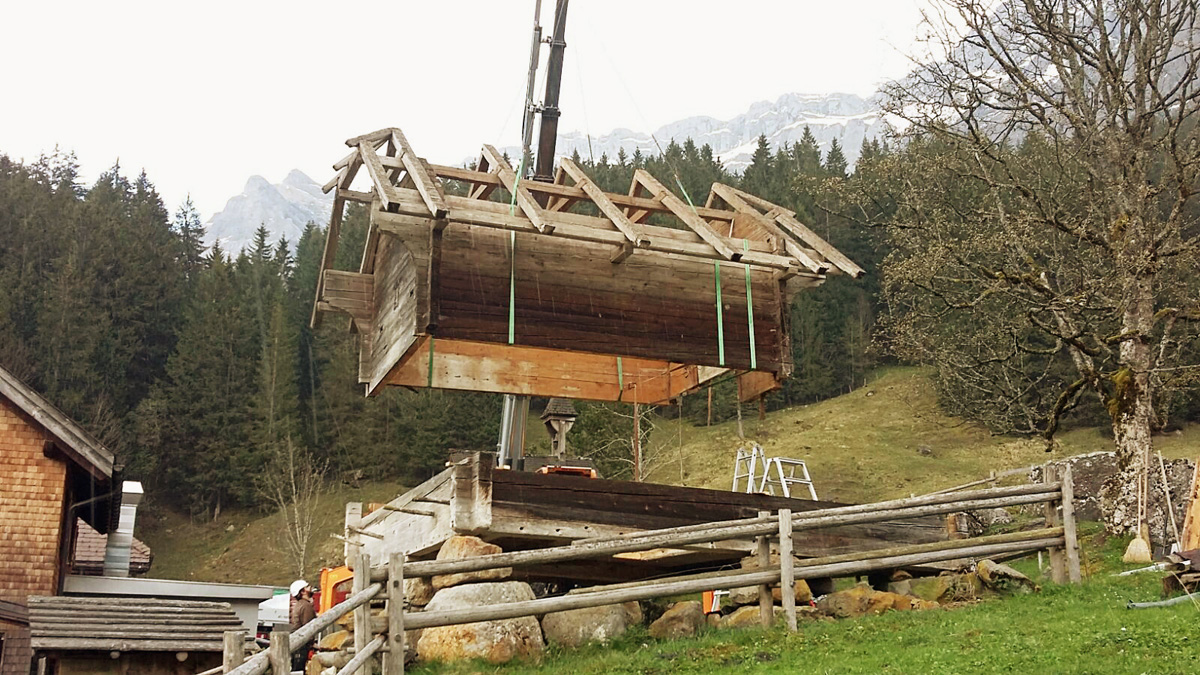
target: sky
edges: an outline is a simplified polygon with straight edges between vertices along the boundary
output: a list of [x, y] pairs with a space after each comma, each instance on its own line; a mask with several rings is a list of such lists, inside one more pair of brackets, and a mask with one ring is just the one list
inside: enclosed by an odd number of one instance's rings
[[[0, 22], [0, 56], [6, 64], [0, 101], [0, 153], [29, 162], [57, 147], [76, 153], [86, 182], [118, 162], [128, 176], [145, 170], [172, 213], [189, 195], [206, 221], [256, 173], [275, 183], [296, 167], [322, 184], [332, 176], [331, 164], [347, 153], [344, 140], [382, 127], [401, 127], [417, 153], [436, 163], [458, 164], [478, 153], [481, 144], [518, 145], [535, 0], [342, 0], [338, 2], [208, 1], [8, 2]], [[921, 0], [796, 0], [682, 1], [576, 0], [569, 5], [559, 127], [599, 135], [620, 127], [646, 132], [691, 115], [731, 118], [755, 103], [791, 92], [871, 94], [881, 83], [906, 73], [920, 17]], [[547, 35], [553, 22], [554, 0], [543, 0], [542, 23]]]

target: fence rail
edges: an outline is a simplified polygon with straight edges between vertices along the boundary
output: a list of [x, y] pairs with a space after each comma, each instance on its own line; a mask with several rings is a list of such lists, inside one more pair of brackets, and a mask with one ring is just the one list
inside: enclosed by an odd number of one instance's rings
[[[404, 671], [404, 631], [528, 616], [725, 588], [758, 586], [762, 621], [767, 626], [774, 618], [770, 588], [774, 583], [793, 590], [782, 594], [788, 627], [796, 629], [795, 580], [852, 575], [900, 567], [1049, 549], [1052, 577], [1055, 583], [1080, 582], [1078, 547], [1073, 506], [1073, 484], [1069, 466], [1059, 480], [1049, 465], [1040, 484], [934, 494], [882, 502], [795, 513], [787, 509], [743, 519], [654, 530], [577, 541], [569, 545], [536, 550], [508, 552], [460, 560], [406, 561], [401, 553], [393, 553], [385, 565], [376, 565], [364, 554], [356, 561], [354, 594], [294, 633], [273, 632], [271, 648], [234, 667], [244, 656], [230, 653], [232, 640], [227, 640], [224, 671], [241, 675], [288, 672], [285, 656], [307, 644], [316, 634], [349, 612], [355, 612], [355, 655], [338, 673], [351, 675], [381, 654], [383, 675], [401, 675]], [[617, 554], [750, 538], [757, 542], [758, 569], [705, 573], [581, 589], [563, 596], [452, 610], [414, 612], [404, 611], [403, 580], [504, 568], [608, 557]], [[904, 546], [795, 561], [791, 553], [794, 532], [1037, 503], [1045, 504], [1046, 527], [1038, 530]], [[372, 635], [368, 609], [371, 601], [382, 595], [386, 600], [386, 630]], [[779, 565], [770, 565], [770, 543], [779, 541]]]

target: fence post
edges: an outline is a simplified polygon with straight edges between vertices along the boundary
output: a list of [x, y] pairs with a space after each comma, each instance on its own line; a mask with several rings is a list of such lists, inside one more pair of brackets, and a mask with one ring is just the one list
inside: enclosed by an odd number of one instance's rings
[[[369, 601], [354, 609], [354, 639], [356, 654], [364, 651], [371, 639], [370, 606]], [[355, 564], [352, 588], [355, 593], [364, 590], [370, 584], [371, 562], [370, 554], [360, 553], [355, 558]]]
[[[1048, 550], [1051, 568], [1051, 577], [1054, 583], [1061, 584], [1067, 581], [1063, 548], [1053, 547]], [[1053, 501], [1046, 501], [1044, 505], [1045, 523], [1048, 528], [1060, 526], [1060, 519], [1058, 515], [1058, 505]], [[1057, 479], [1057, 467], [1050, 463], [1046, 463], [1043, 468], [1043, 483], [1054, 483]]]
[[290, 675], [291, 669], [290, 636], [290, 630], [275, 629], [271, 632], [268, 650], [268, 662], [273, 675]]
[[1072, 584], [1081, 584], [1081, 575], [1078, 542], [1074, 509], [1073, 478], [1071, 465], [1066, 465], [1061, 477], [1062, 489], [1062, 514], [1066, 560], [1069, 579]]
[[245, 659], [245, 631], [225, 631], [223, 634], [223, 650], [222, 673], [229, 673], [243, 663]]
[[383, 675], [403, 675], [405, 663], [405, 647], [404, 614], [405, 597], [403, 571], [405, 553], [394, 552], [390, 555], [388, 567], [387, 596], [388, 650], [384, 657]]
[[795, 586], [792, 529], [792, 513], [790, 509], [780, 509], [778, 513], [779, 523], [779, 550], [781, 569], [781, 580], [780, 584], [782, 604], [785, 614], [788, 630], [793, 632], [797, 630], [797, 621], [795, 599]]
[[[760, 623], [765, 628], [770, 627], [773, 621], [773, 598], [770, 584], [761, 584], [759, 590]], [[766, 535], [762, 535], [757, 538], [757, 557], [760, 569], [766, 571], [770, 566], [770, 538]], [[771, 514], [767, 511], [758, 511], [759, 518], [769, 518]]]

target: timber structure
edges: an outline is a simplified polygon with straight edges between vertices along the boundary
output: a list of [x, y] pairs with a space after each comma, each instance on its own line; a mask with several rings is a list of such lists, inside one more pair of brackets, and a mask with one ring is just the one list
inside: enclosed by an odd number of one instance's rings
[[[795, 293], [823, 282], [829, 274], [862, 275], [863, 270], [796, 219], [794, 212], [732, 187], [715, 183], [703, 207], [682, 199], [646, 170], [636, 169], [627, 195], [605, 192], [574, 161], [562, 159], [552, 183], [523, 179], [495, 147], [485, 145], [474, 169], [434, 165], [417, 156], [400, 129], [388, 128], [347, 140], [350, 152], [333, 166], [337, 173], [324, 189], [335, 194], [312, 317], [314, 327], [327, 312], [345, 313], [360, 339], [359, 379], [370, 396], [386, 385], [661, 404], [723, 376], [738, 377], [741, 399], [751, 400], [772, 389], [792, 371], [787, 310]], [[347, 202], [362, 202], [369, 210], [369, 231], [358, 271], [338, 270], [334, 264]]]
[[[790, 510], [801, 513], [848, 507], [838, 503], [704, 489], [495, 469], [492, 455], [474, 452], [422, 484], [365, 515], [360, 504], [348, 504], [344, 538], [347, 564], [352, 565], [356, 555], [365, 554], [382, 560], [392, 553], [405, 553], [410, 560], [431, 559], [446, 540], [455, 535], [473, 535], [500, 546], [506, 551], [522, 551], [605, 538], [636, 536], [640, 532], [751, 518], [763, 511]], [[736, 538], [702, 545], [627, 553], [606, 558], [527, 566], [517, 571], [518, 576], [528, 581], [606, 583], [625, 582], [735, 565], [754, 551], [754, 538]], [[820, 557], [949, 540], [944, 517], [932, 516], [906, 520], [892, 520], [806, 530], [795, 537], [795, 554], [801, 558]]]

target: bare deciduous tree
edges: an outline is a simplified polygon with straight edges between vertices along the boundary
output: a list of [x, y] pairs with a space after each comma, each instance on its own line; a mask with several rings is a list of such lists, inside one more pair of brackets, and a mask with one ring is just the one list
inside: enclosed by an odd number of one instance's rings
[[296, 577], [302, 578], [308, 569], [312, 541], [317, 523], [317, 501], [324, 487], [324, 481], [327, 465], [317, 462], [301, 449], [288, 437], [281, 442], [273, 445], [271, 457], [258, 479], [259, 492], [279, 513], [283, 522], [280, 537], [283, 551]]
[[[998, 420], [1052, 437], [1061, 417], [1087, 397], [1096, 397], [1110, 418], [1123, 475], [1110, 489], [1110, 528], [1127, 529], [1136, 523], [1132, 490], [1147, 464], [1155, 428], [1162, 424], [1172, 391], [1195, 373], [1195, 325], [1200, 319], [1200, 233], [1195, 196], [1200, 167], [1196, 128], [1200, 98], [1197, 0], [938, 0], [927, 16], [932, 57], [888, 90], [887, 112], [903, 122], [908, 145], [878, 175], [872, 200], [859, 202], [865, 211], [887, 211], [896, 250], [885, 265], [885, 288], [891, 311], [888, 328], [893, 348], [904, 355], [934, 362], [953, 395], [992, 398]], [[1051, 382], [1065, 383], [1058, 391], [1046, 391]]]

